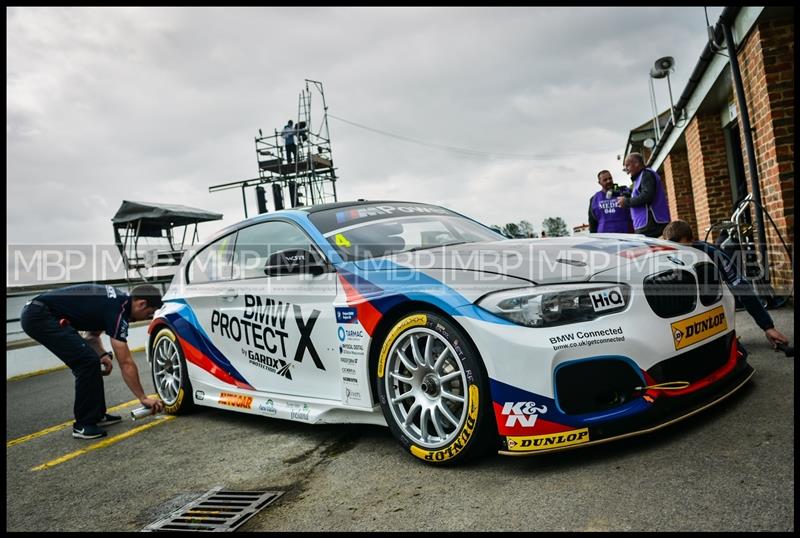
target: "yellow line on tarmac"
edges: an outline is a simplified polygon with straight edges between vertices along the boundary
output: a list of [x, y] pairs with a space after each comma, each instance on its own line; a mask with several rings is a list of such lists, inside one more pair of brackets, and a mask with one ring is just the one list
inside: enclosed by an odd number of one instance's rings
[[7, 382], [17, 381], [40, 375], [65, 369], [69, 368], [65, 365], [39, 370], [36, 371], [18, 375], [7, 379]]
[[132, 429], [124, 433], [94, 444], [32, 468], [31, 471], [38, 471], [50, 468], [75, 458], [88, 452], [109, 446], [141, 432], [145, 430], [175, 418], [175, 415], [162, 415], [149, 423]]
[[[41, 375], [68, 368], [65, 364], [60, 366], [53, 367], [51, 368], [43, 369], [32, 372], [17, 375], [10, 378], [7, 378], [7, 382], [23, 380], [32, 377]], [[131, 353], [143, 352], [147, 348], [144, 346], [140, 346], [136, 348], [130, 349]]]
[[[74, 421], [68, 421], [42, 430], [7, 442], [7, 448], [47, 434], [53, 432], [66, 428], [72, 425]], [[139, 399], [136, 399], [107, 409], [107, 412], [115, 411], [122, 408], [138, 403]], [[150, 398], [154, 398], [158, 396], [154, 394], [147, 396]]]

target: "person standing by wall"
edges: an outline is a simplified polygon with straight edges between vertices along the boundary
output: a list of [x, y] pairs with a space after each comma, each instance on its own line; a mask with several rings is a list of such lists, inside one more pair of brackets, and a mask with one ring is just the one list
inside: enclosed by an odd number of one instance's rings
[[654, 170], [645, 167], [644, 157], [638, 153], [630, 153], [626, 158], [624, 163], [633, 183], [633, 189], [630, 196], [620, 196], [618, 200], [621, 207], [629, 208], [635, 233], [655, 238], [660, 237], [665, 227], [670, 221], [670, 216], [666, 193], [660, 178]]
[[618, 200], [614, 195], [614, 182], [611, 173], [607, 170], [603, 170], [598, 173], [598, 182], [602, 189], [590, 197], [588, 216], [590, 233], [633, 233], [633, 226], [629, 209], [621, 207]]

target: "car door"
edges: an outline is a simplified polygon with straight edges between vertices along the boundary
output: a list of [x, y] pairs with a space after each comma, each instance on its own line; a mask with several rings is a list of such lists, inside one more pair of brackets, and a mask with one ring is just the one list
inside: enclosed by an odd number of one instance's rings
[[175, 322], [183, 326], [177, 326], [178, 333], [194, 348], [205, 358], [193, 357], [206, 364], [214, 364], [228, 381], [245, 383], [229, 365], [222, 348], [225, 343], [225, 335], [220, 330], [220, 315], [226, 294], [231, 291], [232, 263], [236, 232], [224, 236], [208, 245], [194, 255], [186, 267], [185, 285], [182, 291], [182, 298], [190, 308], [190, 313]]
[[183, 298], [190, 307], [197, 319], [192, 321], [198, 322], [194, 327], [200, 330], [207, 331], [211, 324], [214, 311], [218, 309], [222, 290], [228, 288], [232, 273], [232, 263], [233, 249], [236, 234], [234, 232], [215, 241], [196, 253], [186, 267], [186, 284], [182, 293]]
[[340, 399], [339, 389], [336, 325], [333, 306], [337, 291], [336, 273], [331, 269], [316, 275], [305, 272], [294, 274], [267, 274], [264, 267], [273, 254], [286, 251], [308, 251], [321, 259], [322, 255], [302, 228], [293, 222], [281, 220], [270, 220], [239, 229], [233, 256], [233, 277], [222, 301], [221, 309], [227, 329], [223, 344], [225, 353], [231, 363], [256, 390], [280, 394], [332, 399]]

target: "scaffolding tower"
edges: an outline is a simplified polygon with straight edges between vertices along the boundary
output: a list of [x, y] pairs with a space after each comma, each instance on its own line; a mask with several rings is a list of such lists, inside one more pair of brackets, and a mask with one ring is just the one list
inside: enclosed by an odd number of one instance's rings
[[[335, 169], [333, 165], [327, 109], [322, 82], [305, 79], [305, 88], [299, 93], [297, 118], [294, 122], [294, 135], [297, 151], [293, 162], [288, 162], [286, 149], [283, 139], [283, 127], [280, 132], [276, 128], [273, 134], [265, 136], [259, 128], [259, 136], [254, 137], [259, 177], [211, 186], [208, 192], [215, 192], [241, 187], [245, 217], [247, 216], [246, 188], [256, 186], [256, 197], [259, 213], [267, 212], [266, 190], [263, 185], [270, 184], [272, 202], [274, 210], [333, 202], [337, 202]], [[320, 97], [322, 108], [321, 112], [312, 108], [312, 98], [315, 93]]]

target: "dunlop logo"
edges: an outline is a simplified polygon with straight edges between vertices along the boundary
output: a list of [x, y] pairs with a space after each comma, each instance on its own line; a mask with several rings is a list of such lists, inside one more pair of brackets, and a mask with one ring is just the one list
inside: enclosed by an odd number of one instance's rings
[[589, 431], [587, 427], [582, 429], [535, 436], [506, 436], [507, 444], [510, 451], [530, 451], [545, 450], [560, 447], [586, 443], [590, 441]]
[[671, 328], [675, 349], [678, 350], [684, 348], [727, 330], [727, 323], [724, 308], [720, 306], [716, 308], [698, 315], [675, 322], [671, 324]]

